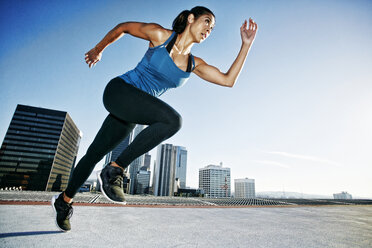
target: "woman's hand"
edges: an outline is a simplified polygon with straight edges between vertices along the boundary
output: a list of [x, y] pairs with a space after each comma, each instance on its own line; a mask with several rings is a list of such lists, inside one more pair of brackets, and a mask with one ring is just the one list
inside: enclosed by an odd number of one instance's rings
[[85, 54], [85, 60], [89, 67], [90, 68], [95, 65], [98, 61], [100, 61], [102, 56], [102, 52], [98, 52], [98, 50], [95, 46], [94, 48], [90, 50], [90, 51]]
[[249, 25], [248, 29], [247, 26], [248, 24], [246, 19], [240, 29], [241, 33], [242, 42], [246, 44], [250, 44], [254, 41], [258, 27], [256, 23], [250, 18], [249, 19]]
[[226, 73], [222, 73], [219, 69], [213, 66], [209, 65], [200, 58], [195, 57], [196, 66], [194, 70], [194, 73], [204, 80], [223, 86], [229, 87], [233, 87], [242, 69], [247, 56], [251, 46], [255, 38], [256, 33], [258, 28], [256, 23], [250, 18], [249, 21], [249, 28], [246, 19], [240, 29], [242, 41], [242, 45], [238, 55], [228, 71]]

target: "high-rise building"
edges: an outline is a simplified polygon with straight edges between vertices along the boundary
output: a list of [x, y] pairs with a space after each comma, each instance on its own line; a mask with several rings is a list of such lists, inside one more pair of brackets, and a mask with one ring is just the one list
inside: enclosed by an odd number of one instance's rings
[[141, 170], [148, 171], [150, 170], [151, 160], [151, 155], [148, 153], [147, 152], [144, 156], [144, 165], [139, 169]]
[[175, 172], [175, 150], [173, 149], [173, 145], [169, 144], [162, 144], [158, 146], [156, 162], [154, 170], [154, 178], [153, 182], [154, 188], [154, 196], [172, 196], [174, 191], [173, 186], [174, 188]]
[[250, 179], [247, 178], [243, 179], [236, 179], [234, 180], [235, 186], [235, 197], [238, 198], [255, 198], [255, 181], [254, 179]]
[[333, 193], [334, 199], [352, 199], [352, 195], [346, 192], [340, 192], [342, 193], [334, 194]]
[[149, 186], [151, 173], [150, 171], [140, 170], [137, 173], [137, 177], [136, 179], [137, 183], [135, 189], [135, 193], [138, 194], [149, 194]]
[[205, 194], [205, 197], [210, 198], [214, 198], [229, 197], [231, 196], [230, 175], [230, 168], [222, 167], [222, 163], [219, 165], [209, 165], [203, 168], [199, 168], [199, 188], [204, 190]]
[[0, 187], [21, 187], [26, 190], [55, 191], [61, 191], [66, 188], [74, 166], [82, 133], [76, 126], [67, 112], [23, 105], [18, 104], [6, 134], [0, 150]]
[[[154, 195], [159, 196], [173, 196], [177, 189], [176, 186], [178, 182], [182, 182], [186, 185], [186, 176], [187, 156], [187, 152], [185, 148], [180, 146], [174, 146], [171, 144], [162, 144], [158, 146], [156, 162], [154, 165], [153, 184], [153, 191]], [[181, 178], [176, 178], [177, 175]]]
[[187, 161], [187, 150], [184, 148], [186, 147], [178, 146], [176, 148], [176, 173], [175, 178], [179, 180], [180, 186], [182, 188], [186, 188], [186, 181]]
[[[154, 160], [154, 165], [153, 169], [152, 180], [149, 192], [150, 194], [155, 195], [155, 189], [156, 173], [156, 160]], [[159, 145], [158, 148], [159, 150]]]
[[151, 155], [147, 153], [144, 156], [144, 164], [137, 173], [137, 183], [135, 187], [135, 194], [150, 194], [150, 178], [151, 174], [150, 169], [151, 159]]

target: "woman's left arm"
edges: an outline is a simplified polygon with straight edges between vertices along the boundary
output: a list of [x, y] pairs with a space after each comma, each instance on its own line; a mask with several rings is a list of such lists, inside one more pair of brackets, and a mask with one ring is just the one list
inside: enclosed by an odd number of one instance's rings
[[206, 62], [199, 58], [195, 58], [196, 62], [196, 66], [193, 72], [201, 78], [212, 83], [227, 87], [233, 87], [240, 73], [245, 61], [251, 46], [253, 43], [258, 28], [256, 23], [250, 18], [249, 21], [249, 27], [247, 28], [248, 24], [246, 20], [243, 24], [240, 29], [242, 41], [242, 45], [238, 55], [228, 71], [226, 73], [222, 73], [219, 69], [213, 66], [207, 64]]

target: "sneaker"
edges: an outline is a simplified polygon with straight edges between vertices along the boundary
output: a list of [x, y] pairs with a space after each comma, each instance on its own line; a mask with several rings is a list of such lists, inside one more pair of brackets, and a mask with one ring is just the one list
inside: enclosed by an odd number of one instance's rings
[[100, 184], [100, 187], [101, 191], [106, 198], [111, 201], [115, 203], [119, 203], [124, 205], [126, 204], [123, 189], [123, 179], [124, 173], [122, 169], [117, 167], [114, 167], [109, 164], [107, 164], [101, 171], [97, 173]]
[[73, 213], [72, 203], [70, 204], [65, 202], [63, 198], [63, 193], [59, 194], [61, 195], [54, 195], [51, 201], [51, 204], [56, 214], [56, 218], [55, 221], [57, 226], [61, 231], [66, 232], [70, 230], [71, 230], [70, 219]]

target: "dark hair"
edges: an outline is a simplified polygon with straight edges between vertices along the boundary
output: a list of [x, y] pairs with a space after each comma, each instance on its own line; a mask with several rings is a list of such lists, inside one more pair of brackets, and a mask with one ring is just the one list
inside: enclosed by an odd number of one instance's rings
[[196, 19], [200, 16], [206, 14], [212, 14], [214, 18], [215, 16], [212, 11], [205, 7], [200, 6], [196, 6], [190, 10], [185, 10], [180, 13], [174, 20], [172, 26], [173, 31], [174, 31], [179, 34], [183, 32], [185, 30], [187, 23], [187, 19], [190, 14], [193, 14]]

